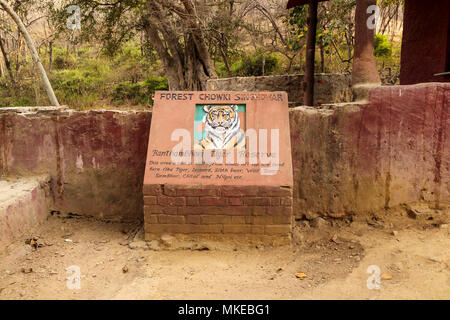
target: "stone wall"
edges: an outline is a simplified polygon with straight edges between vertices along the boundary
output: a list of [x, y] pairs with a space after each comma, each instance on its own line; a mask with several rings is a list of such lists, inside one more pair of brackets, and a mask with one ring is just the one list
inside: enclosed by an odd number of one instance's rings
[[[299, 105], [303, 105], [304, 90], [302, 83], [304, 75], [300, 74], [293, 75], [266, 76], [252, 77], [238, 77], [207, 80], [207, 91], [286, 91], [288, 94], [290, 108]], [[314, 100], [316, 105], [346, 102], [352, 101], [351, 80], [351, 76], [342, 74], [315, 74], [315, 95]]]
[[[339, 217], [375, 211], [403, 203], [426, 201], [438, 208], [450, 203], [450, 125], [449, 108], [450, 84], [431, 83], [422, 85], [382, 87], [372, 90], [368, 104], [343, 104], [324, 109], [298, 107], [290, 110], [291, 143], [294, 173], [294, 216], [299, 217], [306, 215], [318, 215]], [[56, 208], [63, 211], [116, 219], [143, 219], [142, 187], [151, 113], [143, 112], [48, 110], [21, 113], [15, 110], [0, 109], [0, 175], [5, 176], [26, 176], [46, 173], [51, 176]]]

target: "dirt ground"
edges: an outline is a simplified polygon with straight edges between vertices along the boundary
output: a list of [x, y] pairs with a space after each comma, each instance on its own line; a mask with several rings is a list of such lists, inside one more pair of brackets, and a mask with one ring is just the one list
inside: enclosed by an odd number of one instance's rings
[[[240, 241], [221, 243], [208, 241], [192, 242], [164, 236], [163, 241], [144, 242], [141, 228], [137, 225], [100, 221], [85, 217], [53, 215], [27, 235], [18, 240], [0, 253], [0, 299], [450, 299], [450, 230], [448, 226], [448, 213], [427, 219], [409, 217], [406, 210], [398, 209], [376, 215], [349, 220], [332, 220], [296, 221], [292, 246], [274, 247], [268, 244], [245, 245]], [[381, 284], [379, 289], [368, 289], [367, 280], [372, 275], [366, 272], [372, 265], [380, 267]], [[78, 288], [68, 289], [68, 283], [74, 285], [71, 274], [65, 269], [78, 265], [81, 274]]]

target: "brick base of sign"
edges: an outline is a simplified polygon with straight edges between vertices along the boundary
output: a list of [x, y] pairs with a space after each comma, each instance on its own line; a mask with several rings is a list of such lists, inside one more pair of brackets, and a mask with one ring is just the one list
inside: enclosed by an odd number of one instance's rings
[[170, 234], [250, 235], [263, 236], [290, 237], [293, 218], [292, 209], [292, 188], [288, 187], [256, 186], [197, 186], [175, 185], [144, 185], [144, 214], [146, 239], [151, 240], [155, 235]]

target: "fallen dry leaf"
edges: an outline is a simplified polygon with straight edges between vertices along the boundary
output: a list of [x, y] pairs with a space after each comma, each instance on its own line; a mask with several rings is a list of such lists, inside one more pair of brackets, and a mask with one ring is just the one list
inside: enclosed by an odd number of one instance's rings
[[392, 279], [393, 276], [390, 274], [386, 273], [381, 275], [381, 280], [388, 280]]
[[298, 278], [302, 280], [307, 277], [307, 274], [302, 272], [298, 272], [294, 274], [296, 275], [295, 276]]

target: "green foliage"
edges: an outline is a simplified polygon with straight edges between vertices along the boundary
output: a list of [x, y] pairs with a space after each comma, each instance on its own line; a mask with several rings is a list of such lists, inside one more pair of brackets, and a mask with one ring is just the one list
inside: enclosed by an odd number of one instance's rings
[[288, 25], [289, 37], [287, 38], [287, 42], [290, 49], [295, 51], [301, 49], [304, 44], [304, 40], [306, 36], [307, 28], [307, 19], [308, 11], [307, 6], [296, 6], [290, 13], [290, 14], [284, 22], [284, 23]]
[[73, 55], [68, 53], [67, 50], [59, 46], [54, 46], [53, 49], [53, 68], [56, 70], [60, 70], [74, 67], [76, 63], [76, 59]]
[[160, 78], [148, 78], [145, 82], [139, 83], [135, 83], [125, 82], [121, 83], [114, 87], [113, 92], [113, 101], [117, 103], [123, 103], [128, 101], [134, 104], [142, 104], [153, 105], [153, 96], [156, 90], [168, 90], [168, 82], [166, 77], [162, 77]]
[[374, 36], [374, 54], [376, 57], [385, 58], [390, 57], [392, 54], [392, 45], [388, 40], [387, 36], [380, 34], [378, 34]]
[[232, 71], [235, 76], [258, 76], [267, 75], [271, 74], [275, 72], [279, 66], [279, 58], [276, 54], [272, 53], [268, 54], [260, 51], [258, 51], [253, 54], [243, 54], [240, 60], [235, 63], [231, 66]]

